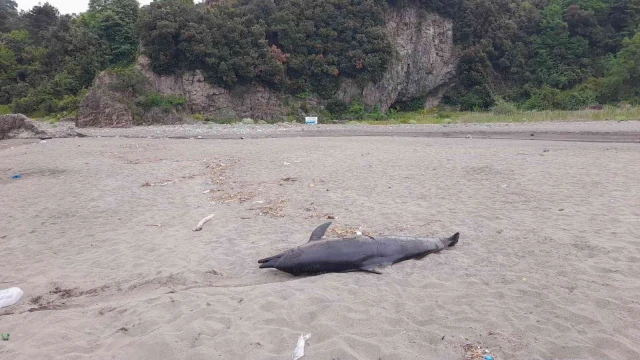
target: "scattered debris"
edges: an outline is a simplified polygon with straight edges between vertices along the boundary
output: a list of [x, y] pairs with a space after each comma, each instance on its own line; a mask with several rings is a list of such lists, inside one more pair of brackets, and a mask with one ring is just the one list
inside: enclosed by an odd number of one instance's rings
[[18, 174], [14, 175], [10, 178], [14, 179], [18, 179], [22, 178], [22, 175], [21, 174]]
[[327, 215], [327, 219], [336, 219], [334, 215]]
[[2, 339], [2, 341], [8, 341], [10, 336], [10, 334], [8, 333], [3, 333], [0, 335]]
[[337, 226], [331, 228], [326, 232], [329, 234], [334, 235], [341, 238], [344, 237], [348, 237], [356, 235], [361, 235], [370, 236], [373, 234], [367, 231], [362, 231], [361, 227], [357, 228], [353, 227], [341, 227]]
[[208, 190], [204, 190], [202, 193], [204, 194], [209, 193], [212, 191], [209, 189]]
[[157, 186], [164, 186], [170, 184], [174, 182], [173, 180], [165, 180], [162, 182], [153, 182], [155, 183], [146, 182], [141, 185], [142, 187]]
[[295, 349], [294, 348], [293, 356], [293, 360], [297, 360], [303, 357], [304, 355], [304, 349], [306, 340], [310, 339], [311, 334], [303, 335], [302, 333], [299, 338]]
[[467, 135], [466, 138], [468, 139], [472, 139], [472, 136], [471, 135]]
[[162, 227], [162, 225], [160, 224], [148, 224], [145, 226], [154, 227]]
[[544, 149], [543, 152], [545, 153], [551, 151], [548, 149]]
[[487, 349], [484, 349], [478, 345], [470, 344], [464, 344], [463, 348], [465, 352], [463, 360], [493, 360], [492, 356], [485, 355], [491, 352]]
[[284, 162], [284, 165], [290, 165], [290, 163], [288, 162]]
[[198, 231], [202, 230], [203, 225], [207, 222], [211, 220], [215, 215], [216, 214], [212, 214], [202, 219], [198, 224], [193, 230], [194, 231]]
[[563, 211], [566, 209], [562, 208], [557, 211]]
[[254, 198], [255, 194], [252, 192], [245, 192], [239, 191], [241, 192], [229, 193], [223, 193], [215, 198], [216, 201], [223, 203], [229, 203], [235, 201], [241, 202], [246, 202]]
[[253, 207], [246, 210], [259, 210], [259, 215], [264, 216], [268, 216], [274, 218], [279, 218], [284, 217], [283, 210], [283, 203], [287, 200], [283, 199], [268, 202], [265, 206], [257, 207]]

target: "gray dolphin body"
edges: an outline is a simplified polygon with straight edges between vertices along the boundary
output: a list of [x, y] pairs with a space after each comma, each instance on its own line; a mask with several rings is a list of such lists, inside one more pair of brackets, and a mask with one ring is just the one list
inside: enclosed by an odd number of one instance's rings
[[259, 260], [260, 268], [274, 268], [293, 275], [326, 273], [331, 272], [363, 271], [381, 274], [375, 268], [387, 266], [409, 259], [420, 259], [431, 253], [438, 252], [446, 248], [454, 246], [458, 242], [459, 232], [448, 238], [429, 238], [394, 236], [383, 236], [379, 237], [359, 236], [342, 239], [321, 239], [331, 223], [329, 222], [318, 227], [312, 234], [308, 243], [273, 256]]

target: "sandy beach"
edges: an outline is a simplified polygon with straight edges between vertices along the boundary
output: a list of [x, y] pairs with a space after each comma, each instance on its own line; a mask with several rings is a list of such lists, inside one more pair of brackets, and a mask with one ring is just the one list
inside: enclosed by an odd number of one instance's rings
[[[283, 133], [274, 126], [108, 129], [78, 129], [85, 138], [24, 139], [0, 141], [0, 289], [18, 286], [25, 292], [19, 304], [0, 310], [0, 333], [11, 333], [10, 341], [0, 341], [0, 359], [290, 359], [299, 335], [310, 333], [302, 360], [408, 360], [465, 359], [465, 345], [471, 344], [497, 359], [640, 359], [640, 146], [640, 122], [520, 125], [487, 131], [478, 126], [456, 126], [455, 136], [409, 136], [410, 131], [452, 131], [426, 127], [365, 128], [365, 136], [339, 132], [340, 127], [317, 127], [313, 136], [264, 136], [264, 132]], [[357, 272], [296, 277], [271, 269], [259, 269], [257, 260], [306, 242], [313, 228], [332, 220], [329, 236], [362, 233], [419, 236], [448, 236], [460, 231], [460, 242], [449, 250], [382, 269], [383, 275]], [[216, 214], [199, 232], [191, 231], [203, 217]], [[514, 134], [537, 138], [527, 142]]]

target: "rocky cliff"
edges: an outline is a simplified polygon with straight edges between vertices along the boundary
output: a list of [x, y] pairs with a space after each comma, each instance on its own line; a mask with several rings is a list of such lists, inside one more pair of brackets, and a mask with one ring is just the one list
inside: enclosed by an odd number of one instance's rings
[[230, 91], [220, 87], [210, 85], [199, 71], [184, 74], [180, 76], [176, 75], [160, 75], [153, 73], [150, 69], [150, 62], [147, 57], [139, 56], [136, 67], [149, 81], [153, 90], [166, 95], [177, 95], [185, 97], [188, 110], [192, 113], [196, 113], [221, 118], [240, 118], [247, 117], [266, 120], [282, 119], [287, 114], [282, 102], [282, 95], [260, 85], [238, 86]]
[[[436, 105], [440, 98], [442, 91], [454, 76], [458, 58], [453, 42], [452, 21], [410, 6], [390, 11], [386, 16], [386, 33], [393, 46], [394, 56], [380, 82], [360, 85], [351, 80], [344, 80], [335, 97], [348, 103], [357, 98], [370, 109], [378, 104], [384, 113], [395, 103], [420, 99], [428, 107]], [[147, 79], [146, 90], [166, 95], [184, 96], [186, 112], [214, 118], [235, 119], [246, 117], [267, 120], [282, 120], [292, 110], [286, 106], [288, 96], [260, 85], [239, 87], [229, 90], [209, 84], [199, 71], [177, 75], [159, 75], [151, 72], [148, 58], [140, 56], [135, 67]], [[82, 101], [78, 115], [77, 126], [130, 126], [134, 120], [133, 110], [127, 104], [127, 94], [113, 92], [108, 85], [115, 80], [110, 76], [104, 73], [97, 77], [93, 87]], [[145, 114], [141, 116], [152, 122], [175, 122], [181, 120], [176, 112], [160, 114], [156, 111], [153, 115]]]
[[439, 102], [443, 90], [454, 75], [457, 67], [458, 55], [453, 43], [453, 22], [434, 14], [428, 14], [417, 8], [408, 7], [403, 9], [389, 12], [386, 16], [386, 33], [394, 48], [394, 56], [382, 80], [377, 83], [370, 83], [363, 87], [358, 87], [354, 81], [344, 81], [338, 93], [338, 97], [347, 102], [358, 96], [366, 106], [373, 106], [379, 104], [382, 111], [386, 111], [391, 105], [397, 102], [405, 102], [417, 99], [423, 99], [426, 107], [431, 107]]

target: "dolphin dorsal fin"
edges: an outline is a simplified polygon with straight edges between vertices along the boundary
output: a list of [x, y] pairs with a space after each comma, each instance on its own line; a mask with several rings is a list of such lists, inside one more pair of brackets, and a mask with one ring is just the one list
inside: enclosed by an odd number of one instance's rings
[[320, 240], [324, 235], [326, 231], [331, 224], [331, 222], [327, 222], [317, 227], [312, 233], [309, 239], [309, 242]]

